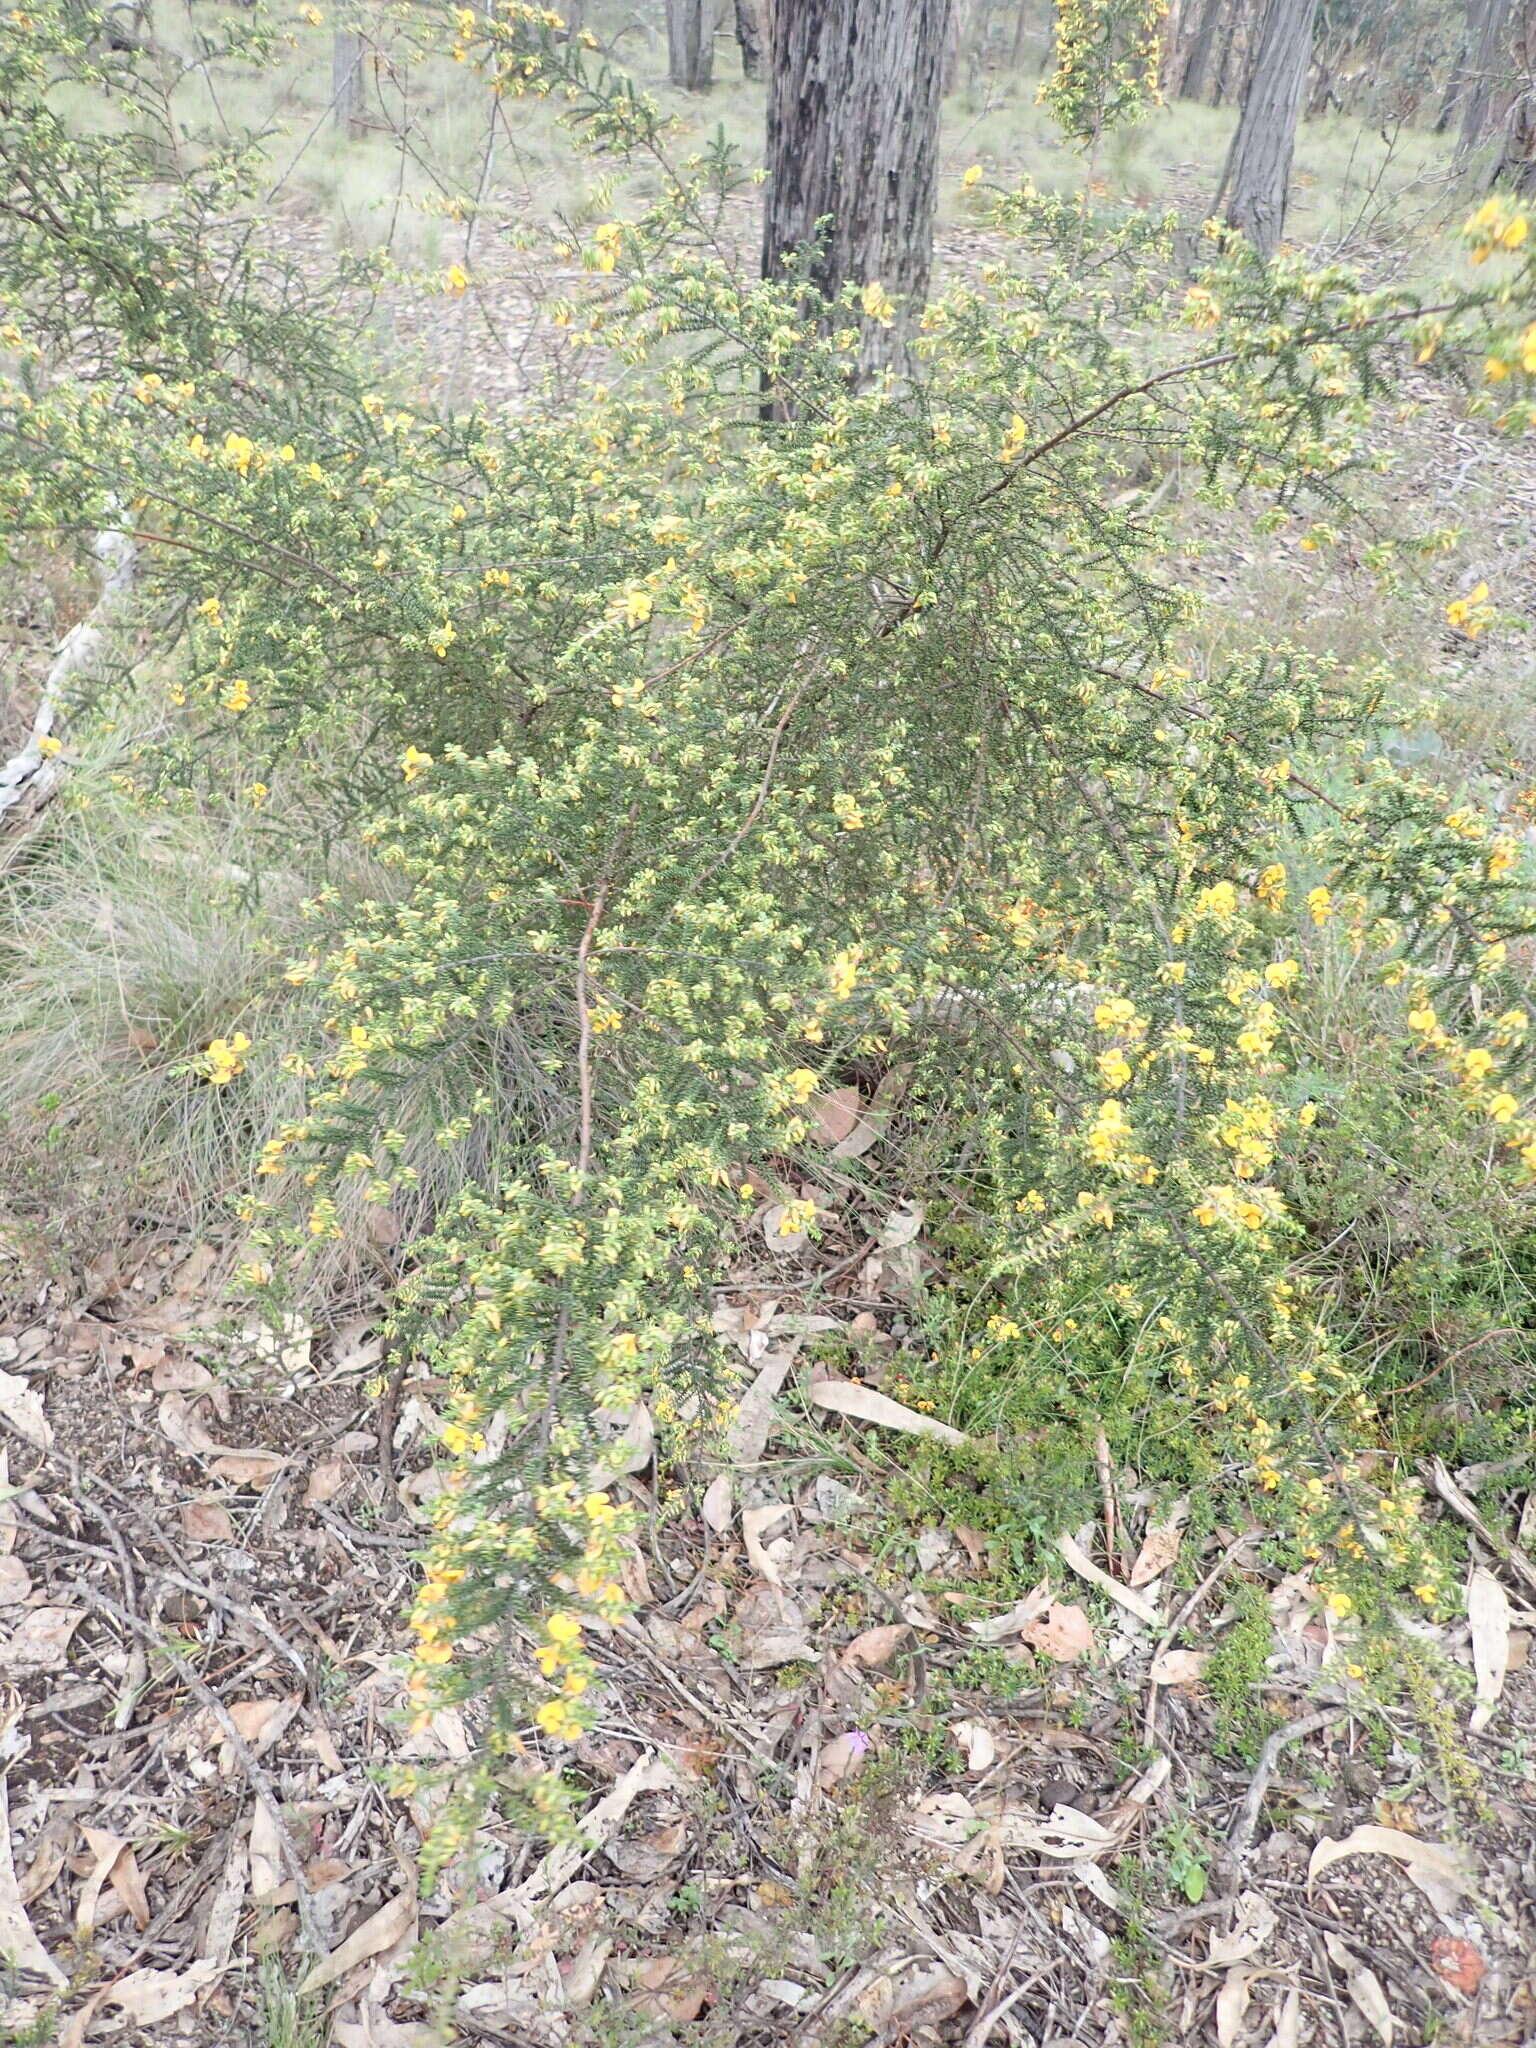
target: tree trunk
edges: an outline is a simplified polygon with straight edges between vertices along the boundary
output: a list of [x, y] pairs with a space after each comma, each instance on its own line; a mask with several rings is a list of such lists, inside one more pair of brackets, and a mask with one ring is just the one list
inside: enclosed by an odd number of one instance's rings
[[969, 17], [971, 12], [970, 0], [951, 0], [944, 38], [941, 72], [941, 95], [948, 96], [958, 85], [962, 59], [965, 54], [970, 25]]
[[1214, 210], [1244, 234], [1265, 262], [1272, 258], [1280, 242], [1284, 226], [1296, 125], [1307, 76], [1317, 0], [1267, 0], [1259, 30], [1256, 56]]
[[1524, 0], [1515, 33], [1515, 60], [1516, 90], [1509, 114], [1502, 155], [1494, 171], [1494, 182], [1508, 184], [1522, 197], [1536, 197], [1536, 0]]
[[764, 74], [764, 24], [758, 0], [735, 0], [734, 14], [736, 38], [740, 49], [743, 77], [749, 80], [760, 80]]
[[1480, 0], [1468, 0], [1467, 12], [1453, 65], [1433, 128], [1435, 134], [1445, 133], [1460, 110], [1476, 40], [1476, 31]]
[[1484, 0], [1461, 97], [1461, 115], [1454, 161], [1460, 166], [1478, 148], [1487, 130], [1493, 86], [1502, 73], [1501, 51], [1509, 13], [1509, 0]]
[[764, 219], [762, 271], [769, 280], [784, 277], [786, 259], [815, 242], [803, 272], [809, 293], [833, 301], [845, 284], [879, 285], [895, 304], [895, 313], [866, 315], [858, 367], [865, 372], [902, 362], [908, 336], [926, 296], [932, 257], [941, 73], [950, 0], [775, 0], [767, 135], [768, 185]]
[[692, 92], [706, 92], [711, 88], [713, 73], [713, 40], [715, 0], [666, 0], [669, 82], [674, 86]]
[[1248, 0], [1229, 0], [1230, 9], [1222, 39], [1219, 64], [1214, 84], [1212, 104], [1220, 106], [1234, 93], [1234, 82], [1238, 72], [1234, 59], [1236, 49], [1248, 10]]
[[1018, 0], [1010, 57], [1010, 70], [1017, 71], [1022, 68], [1024, 47], [1029, 27], [1029, 0]]
[[362, 129], [364, 104], [364, 48], [362, 36], [357, 32], [337, 27], [332, 34], [332, 119], [336, 130], [355, 136]]
[[1205, 0], [1191, 39], [1177, 87], [1177, 96], [1197, 101], [1203, 94], [1224, 0]]

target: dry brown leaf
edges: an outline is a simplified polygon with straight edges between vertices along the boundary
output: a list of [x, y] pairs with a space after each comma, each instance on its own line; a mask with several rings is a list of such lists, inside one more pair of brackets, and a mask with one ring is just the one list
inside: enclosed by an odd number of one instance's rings
[[1361, 1966], [1349, 1972], [1347, 1986], [1351, 2000], [1375, 2032], [1385, 2048], [1392, 2048], [1395, 2035], [1395, 2023], [1379, 1978], [1367, 1967]]
[[41, 1394], [33, 1389], [24, 1377], [0, 1370], [0, 1419], [35, 1449], [46, 1452], [53, 1447], [53, 1431], [46, 1418]]
[[313, 1507], [327, 1503], [335, 1498], [347, 1484], [353, 1469], [350, 1461], [333, 1453], [318, 1461], [311, 1472], [302, 1499], [302, 1506]]
[[1292, 1988], [1285, 1994], [1268, 2048], [1300, 2048], [1301, 2007], [1299, 1990]]
[[170, 1357], [165, 1355], [155, 1365], [151, 1374], [151, 1385], [154, 1391], [161, 1394], [172, 1393], [186, 1394], [200, 1392], [214, 1384], [214, 1376], [208, 1368], [190, 1356]]
[[[276, 1744], [299, 1710], [303, 1700], [299, 1694], [276, 1698], [263, 1698], [234, 1702], [227, 1709], [231, 1720], [254, 1756], [259, 1757]], [[227, 1773], [235, 1768], [238, 1758], [232, 1744], [226, 1741], [220, 1753], [220, 1768]]]
[[904, 1199], [882, 1221], [878, 1234], [879, 1247], [886, 1252], [898, 1250], [915, 1242], [921, 1231], [926, 1215], [925, 1204]]
[[1430, 1952], [1431, 1967], [1439, 1979], [1466, 1997], [1476, 1995], [1486, 1971], [1486, 1960], [1474, 1944], [1464, 1938], [1441, 1936], [1432, 1941]]
[[65, 1666], [70, 1639], [84, 1617], [84, 1610], [55, 1607], [38, 1607], [25, 1611], [7, 1643], [0, 1644], [0, 1677], [20, 1678], [58, 1670]]
[[762, 1577], [775, 1587], [782, 1584], [782, 1567], [789, 1559], [793, 1547], [788, 1538], [783, 1538], [766, 1548], [762, 1539], [767, 1532], [790, 1515], [790, 1505], [783, 1502], [769, 1502], [743, 1511], [741, 1520], [744, 1544], [749, 1560]]
[[253, 1902], [261, 1907], [275, 1905], [284, 1888], [284, 1867], [282, 1845], [275, 1821], [265, 1802], [258, 1799], [253, 1806], [249, 1842], [249, 1886]]
[[1124, 1609], [1151, 1627], [1159, 1626], [1161, 1619], [1158, 1609], [1142, 1595], [1121, 1584], [1094, 1563], [1070, 1533], [1062, 1533], [1057, 1540], [1057, 1548], [1073, 1570], [1093, 1584]]
[[1508, 1595], [1499, 1580], [1482, 1565], [1472, 1568], [1467, 1587], [1467, 1604], [1476, 1687], [1477, 1702], [1470, 1719], [1470, 1732], [1479, 1733], [1489, 1726], [1502, 1693], [1509, 1664], [1509, 1643], [1512, 1611]]
[[18, 1888], [18, 1895], [23, 1905], [28, 1906], [51, 1886], [63, 1868], [77, 1831], [75, 1819], [62, 1809], [55, 1808], [33, 1845], [32, 1861]]
[[734, 1482], [731, 1474], [722, 1471], [711, 1481], [701, 1500], [700, 1513], [705, 1524], [716, 1536], [728, 1533], [733, 1519]]
[[797, 1346], [792, 1343], [764, 1354], [755, 1378], [738, 1405], [736, 1414], [726, 1431], [726, 1455], [729, 1466], [735, 1471], [758, 1463], [763, 1457], [773, 1426], [775, 1400], [782, 1388], [795, 1357]]
[[1212, 1967], [1229, 1967], [1252, 1960], [1266, 1945], [1277, 1925], [1277, 1914], [1263, 1895], [1253, 1891], [1244, 1891], [1237, 1898], [1235, 1923], [1228, 1933], [1221, 1935], [1211, 1933], [1208, 1960]]
[[1066, 1861], [1095, 1857], [1120, 1845], [1120, 1833], [1074, 1807], [1058, 1804], [1047, 1819], [1017, 1811], [1004, 1812], [997, 1820], [1005, 1848], [1039, 1854]]
[[994, 1644], [1017, 1634], [1043, 1614], [1053, 1603], [1048, 1582], [1043, 1582], [1003, 1614], [965, 1623], [967, 1630], [985, 1644]]
[[861, 1121], [862, 1099], [860, 1091], [855, 1085], [812, 1095], [809, 1105], [817, 1140], [826, 1147], [835, 1147], [848, 1138]]
[[1188, 1650], [1172, 1649], [1163, 1652], [1153, 1660], [1149, 1673], [1152, 1682], [1167, 1687], [1197, 1682], [1204, 1674], [1212, 1653]]
[[392, 1948], [414, 1928], [417, 1911], [417, 1897], [414, 1885], [407, 1885], [405, 1889], [378, 1909], [326, 1958], [312, 1967], [298, 1986], [298, 1997], [307, 1997], [335, 1982], [357, 1965]]
[[967, 1770], [974, 1774], [980, 1774], [990, 1768], [996, 1758], [996, 1743], [991, 1731], [982, 1723], [964, 1720], [951, 1724], [949, 1732], [965, 1760]]
[[286, 1466], [287, 1460], [278, 1454], [264, 1451], [229, 1452], [214, 1459], [210, 1467], [212, 1474], [223, 1482], [236, 1487], [264, 1488]]
[[155, 2025], [187, 2007], [222, 1974], [212, 1964], [201, 1960], [183, 1972], [143, 1968], [119, 1979], [108, 1991], [106, 2002], [122, 2009], [136, 2026], [143, 2028]]
[[111, 1988], [110, 1984], [98, 1989], [80, 2006], [65, 2019], [57, 2036], [57, 2048], [84, 2048], [97, 2010], [107, 2001]]
[[634, 1968], [631, 1981], [641, 1987], [632, 2000], [635, 2007], [648, 2016], [676, 2025], [688, 2024], [697, 2018], [712, 1993], [707, 1979], [690, 1975], [684, 1962], [678, 1956], [662, 1955], [638, 1963]]
[[1145, 1536], [1130, 1573], [1128, 1583], [1132, 1589], [1138, 1589], [1159, 1577], [1175, 1562], [1181, 1545], [1183, 1528], [1188, 1519], [1190, 1503], [1181, 1497], [1155, 1522], [1149, 1523]]
[[1084, 1655], [1094, 1647], [1094, 1635], [1091, 1622], [1082, 1607], [1053, 1602], [1042, 1616], [1025, 1624], [1019, 1632], [1021, 1639], [1033, 1649], [1055, 1662], [1068, 1663]]
[[911, 1067], [903, 1065], [891, 1069], [878, 1084], [869, 1105], [851, 1132], [833, 1148], [830, 1157], [836, 1161], [860, 1157], [886, 1132], [893, 1112], [904, 1094]]
[[128, 1839], [83, 1825], [80, 1831], [91, 1853], [92, 1865], [82, 1886], [75, 1915], [76, 1930], [82, 1940], [90, 1942], [97, 1924], [97, 1911], [102, 1891], [109, 1877], [120, 1901], [128, 1908], [140, 1929], [147, 1925], [150, 1916], [142, 1884]]
[[13, 1555], [0, 1554], [0, 1607], [23, 1605], [32, 1591], [32, 1583], [27, 1568], [21, 1559]]
[[1354, 1854], [1381, 1854], [1397, 1860], [1410, 1878], [1440, 1912], [1452, 1911], [1459, 1898], [1473, 1889], [1473, 1877], [1461, 1852], [1388, 1827], [1365, 1823], [1341, 1840], [1320, 1840], [1313, 1849], [1308, 1868], [1309, 1888], [1330, 1866]]
[[860, 2035], [868, 2032], [881, 2042], [934, 2039], [940, 2026], [968, 2004], [971, 1993], [963, 1977], [942, 1963], [924, 1962], [876, 1965], [863, 1971], [855, 1983], [851, 1999], [844, 1995], [831, 2010], [836, 2017], [844, 2011], [858, 2023]]
[[832, 1412], [868, 1423], [909, 1433], [930, 1436], [947, 1443], [958, 1444], [967, 1441], [963, 1433], [933, 1418], [911, 1409], [862, 1384], [838, 1379], [824, 1379], [808, 1385], [807, 1394], [813, 1403]]
[[220, 1974], [229, 1963], [243, 1912], [250, 1867], [248, 1845], [236, 1827], [231, 1833], [223, 1871], [209, 1908], [199, 1951], [200, 1958], [212, 1964]]
[[823, 1746], [817, 1761], [817, 1782], [819, 1789], [825, 1791], [856, 1776], [861, 1770], [871, 1747], [870, 1737], [860, 1729], [841, 1733]]
[[196, 1501], [182, 1504], [180, 1518], [184, 1535], [189, 1541], [197, 1543], [232, 1542], [236, 1541], [236, 1532], [231, 1518], [226, 1508], [210, 1502]]
[[15, 1871], [9, 1820], [7, 1787], [4, 1774], [0, 1772], [0, 1955], [16, 1970], [39, 1976], [57, 1987], [63, 1987], [69, 1980], [43, 1948], [31, 1925], [21, 1901]]
[[1233, 2048], [1241, 2034], [1251, 1995], [1251, 1988], [1256, 1972], [1239, 1967], [1229, 1969], [1216, 2000], [1215, 2017], [1218, 2048]]
[[158, 1413], [159, 1428], [175, 1448], [194, 1459], [221, 1449], [200, 1415], [201, 1398], [177, 1393], [168, 1393], [161, 1398]]
[[841, 1653], [839, 1661], [846, 1667], [877, 1668], [889, 1659], [911, 1633], [911, 1627], [904, 1622], [871, 1627], [853, 1638]]

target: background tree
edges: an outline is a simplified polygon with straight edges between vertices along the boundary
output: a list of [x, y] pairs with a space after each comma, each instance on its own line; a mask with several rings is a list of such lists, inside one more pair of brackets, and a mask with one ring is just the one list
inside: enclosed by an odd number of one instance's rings
[[1242, 232], [1263, 259], [1271, 258], [1280, 244], [1286, 214], [1296, 126], [1305, 90], [1317, 0], [1266, 0], [1253, 69], [1213, 210]]
[[1203, 0], [1197, 9], [1192, 5], [1186, 12], [1185, 25], [1187, 33], [1174, 89], [1178, 96], [1198, 100], [1205, 90], [1224, 0]]
[[770, 280], [784, 276], [786, 259], [815, 244], [803, 273], [809, 289], [830, 303], [849, 283], [866, 289], [860, 364], [865, 371], [900, 360], [906, 335], [927, 294], [932, 255], [941, 79], [950, 0], [913, 0], [896, 7], [883, 0], [779, 0], [774, 10], [767, 129], [768, 188], [764, 215], [762, 274]]
[[713, 41], [716, 9], [715, 0], [667, 0], [668, 76], [671, 84], [684, 90], [702, 92], [709, 90], [713, 80]]
[[1483, 0], [1471, 37], [1471, 54], [1460, 92], [1460, 118], [1455, 160], [1461, 165], [1481, 145], [1488, 127], [1495, 82], [1503, 72], [1502, 56], [1511, 0]]
[[332, 42], [332, 118], [335, 128], [350, 135], [357, 135], [363, 124], [364, 98], [364, 40], [357, 30], [338, 25], [334, 30]]
[[766, 0], [735, 0], [734, 11], [735, 32], [741, 56], [743, 76], [751, 81], [763, 77], [765, 56]]
[[1536, 0], [1522, 0], [1515, 28], [1515, 93], [1510, 106], [1502, 154], [1494, 173], [1494, 182], [1511, 184], [1522, 196], [1536, 192]]

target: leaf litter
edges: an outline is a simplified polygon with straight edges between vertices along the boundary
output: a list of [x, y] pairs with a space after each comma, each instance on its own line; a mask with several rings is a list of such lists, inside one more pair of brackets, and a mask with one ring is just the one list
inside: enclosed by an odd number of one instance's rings
[[[1404, 1725], [1351, 1702], [1346, 1645], [1304, 1573], [1274, 1584], [1276, 1709], [1299, 1726], [1317, 1695], [1343, 1699], [1343, 1741], [1384, 1728], [1386, 1762], [1340, 1805], [1313, 1792], [1299, 1752], [1279, 1752], [1232, 1890], [1217, 1885], [1220, 1842], [1253, 1785], [1252, 1766], [1221, 1757], [1211, 1671], [1231, 1623], [1221, 1571], [1240, 1534], [1191, 1535], [1187, 1502], [1156, 1510], [1130, 1474], [1115, 1475], [1118, 1525], [1057, 1532], [1052, 1579], [998, 1593], [993, 1543], [969, 1525], [929, 1526], [892, 1552], [878, 1512], [880, 1467], [910, 1435], [961, 1436], [871, 1383], [901, 1341], [907, 1282], [898, 1272], [881, 1307], [814, 1299], [774, 1251], [776, 1287], [720, 1303], [715, 1334], [740, 1376], [717, 1437], [680, 1476], [692, 1511], [669, 1516], [638, 1580], [638, 1611], [601, 1652], [603, 1720], [573, 1758], [591, 1792], [576, 1841], [541, 1847], [487, 1819], [464, 1869], [424, 1897], [413, 1873], [447, 1776], [474, 1754], [473, 1714], [444, 1710], [412, 1736], [401, 1710], [403, 1630], [430, 1471], [433, 1388], [412, 1389], [392, 1445], [401, 1495], [387, 1487], [364, 1381], [379, 1357], [365, 1330], [254, 1347], [233, 1377], [185, 1334], [215, 1320], [170, 1269], [105, 1383], [115, 1424], [70, 1346], [29, 1350], [27, 1426], [6, 1445], [25, 1482], [0, 1503], [0, 1664], [20, 1707], [0, 1706], [0, 1744], [13, 1788], [0, 1863], [0, 1944], [14, 1960], [21, 2018], [73, 1982], [61, 2042], [243, 2043], [268, 1968], [319, 2009], [338, 2048], [439, 2048], [452, 2039], [577, 2043], [605, 2011], [709, 2043], [926, 2042], [1037, 2041], [1072, 2013], [1081, 2039], [1120, 2043], [1115, 1960], [1140, 1923], [1174, 2037], [1249, 2044], [1409, 2040], [1433, 2018], [1470, 2042], [1463, 2015], [1519, 2008], [1528, 1943], [1519, 1877], [1532, 1807], [1523, 1783], [1502, 1780], [1480, 1835], [1463, 1807], [1427, 1800]], [[1528, 1711], [1519, 1604], [1493, 1552], [1469, 1582], [1469, 1624], [1440, 1640], [1470, 1671], [1465, 1739]], [[1131, 1909], [1126, 1869], [1160, 1870], [1164, 1842], [1192, 1811], [1206, 1823], [1214, 1883], [1199, 1905]], [[603, 1481], [653, 1503], [657, 1446], [649, 1415], [624, 1421]], [[114, 1613], [131, 1613], [195, 1656], [219, 1713], [155, 1661], [130, 1669], [139, 1642]], [[830, 1846], [846, 1839], [842, 1881], [862, 1904], [841, 1951], [821, 1938]], [[881, 1257], [924, 1253], [919, 1209], [900, 1205], [870, 1231]], [[828, 1374], [803, 1348], [825, 1331], [842, 1333], [872, 1379]], [[416, 1974], [422, 1946], [454, 1958], [446, 2005]], [[416, 1791], [396, 1797], [378, 1767], [399, 1760], [424, 1773]]]

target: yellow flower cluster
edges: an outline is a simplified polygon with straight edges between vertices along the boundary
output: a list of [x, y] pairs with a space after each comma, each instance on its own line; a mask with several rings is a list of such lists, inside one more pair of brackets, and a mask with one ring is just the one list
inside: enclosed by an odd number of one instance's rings
[[1512, 253], [1521, 247], [1529, 233], [1529, 218], [1500, 195], [1487, 200], [1466, 222], [1462, 231], [1464, 238], [1471, 243], [1471, 262], [1482, 264], [1495, 252]]
[[251, 1049], [251, 1042], [244, 1032], [237, 1032], [228, 1038], [215, 1038], [207, 1046], [203, 1055], [204, 1076], [212, 1086], [225, 1086], [245, 1070], [245, 1056]]
[[1466, 597], [1448, 603], [1445, 610], [1446, 619], [1451, 626], [1464, 632], [1468, 638], [1476, 639], [1496, 615], [1489, 601], [1489, 586], [1485, 581], [1478, 583]]

